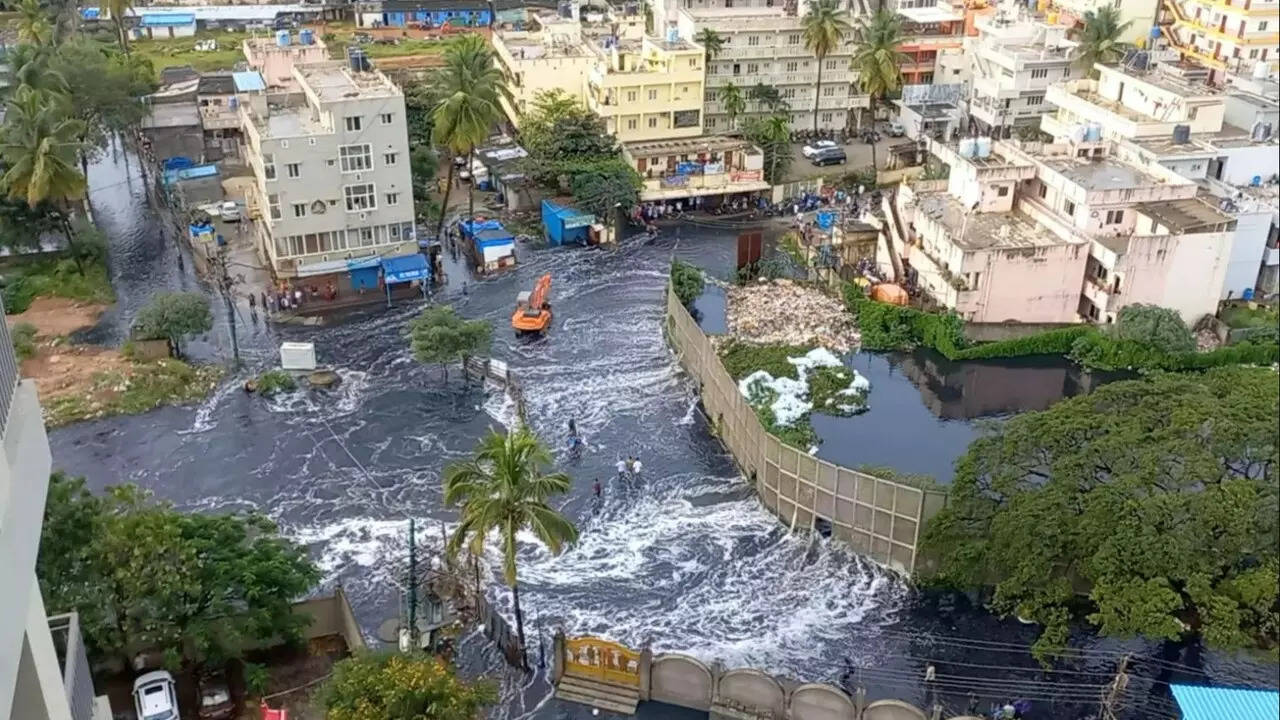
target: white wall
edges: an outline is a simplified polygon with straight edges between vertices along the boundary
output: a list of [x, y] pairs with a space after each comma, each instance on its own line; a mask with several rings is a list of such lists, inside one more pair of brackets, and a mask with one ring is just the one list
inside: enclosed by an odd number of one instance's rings
[[1187, 325], [1192, 325], [1204, 315], [1215, 313], [1225, 277], [1230, 254], [1231, 232], [1172, 235], [1135, 236], [1114, 269], [1122, 278], [1119, 299], [1122, 306], [1137, 303], [1155, 304], [1177, 310]]
[[1228, 158], [1221, 181], [1235, 185], [1249, 185], [1253, 177], [1260, 176], [1264, 182], [1274, 175], [1280, 172], [1280, 147], [1274, 144], [1261, 144], [1230, 148], [1219, 148], [1219, 156]]
[[1245, 289], [1255, 288], [1271, 224], [1272, 211], [1267, 209], [1256, 212], [1237, 215], [1238, 224], [1234, 232], [1232, 245], [1220, 297], [1226, 299], [1229, 292], [1232, 297], [1239, 298]]

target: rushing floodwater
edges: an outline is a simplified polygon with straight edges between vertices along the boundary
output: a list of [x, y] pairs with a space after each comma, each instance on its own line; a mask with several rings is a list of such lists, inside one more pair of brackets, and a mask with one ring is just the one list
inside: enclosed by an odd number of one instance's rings
[[[1027, 643], [1035, 629], [994, 619], [963, 601], [917, 594], [901, 578], [823, 542], [788, 534], [756, 501], [704, 424], [690, 384], [679, 370], [661, 335], [665, 273], [673, 252], [724, 276], [733, 260], [732, 238], [685, 234], [684, 239], [629, 240], [616, 250], [522, 250], [516, 271], [445, 293], [464, 315], [494, 322], [494, 355], [509, 362], [525, 386], [531, 427], [556, 447], [563, 447], [567, 419], [574, 417], [589, 447], [579, 460], [559, 459], [576, 481], [562, 508], [579, 522], [582, 541], [555, 558], [529, 543], [521, 549], [520, 576], [532, 647], [538, 629], [597, 634], [812, 680], [836, 681], [851, 668], [859, 669], [873, 697], [894, 696], [923, 703], [923, 666], [932, 660], [943, 674], [981, 679], [981, 706], [1013, 695], [1037, 698], [1037, 717], [1078, 718], [1096, 709], [1097, 686], [1109, 678], [1116, 651], [1151, 651], [1135, 643], [1081, 639], [1090, 655], [1074, 667], [1082, 674], [1045, 678], [1024, 653], [987, 642]], [[408, 516], [425, 521], [422, 542], [436, 549], [454, 514], [440, 503], [440, 474], [446, 463], [464, 456], [484, 431], [511, 422], [512, 407], [503, 395], [470, 388], [412, 360], [402, 334], [416, 306], [357, 315], [334, 327], [269, 330], [250, 324], [246, 344], [258, 370], [275, 361], [272, 349], [281, 338], [315, 341], [321, 361], [336, 366], [344, 380], [334, 391], [299, 391], [270, 401], [241, 392], [234, 377], [202, 405], [74, 425], [51, 433], [55, 466], [87, 477], [94, 488], [133, 481], [186, 509], [255, 509], [271, 514], [288, 535], [312, 546], [329, 582], [344, 584], [367, 631], [397, 612]], [[91, 174], [99, 216], [112, 237], [112, 259], [122, 302], [103, 330], [110, 338], [155, 285], [196, 287], [190, 276], [176, 272], [176, 260], [141, 201], [140, 187], [123, 182], [109, 158]], [[502, 717], [589, 717], [589, 710], [548, 701], [545, 681], [504, 670], [495, 653], [473, 634], [463, 644], [465, 666], [503, 677]], [[515, 296], [545, 271], [553, 274], [554, 327], [544, 340], [518, 343], [506, 328]], [[885, 429], [861, 441], [868, 464], [920, 458], [923, 472], [947, 465], [970, 435], [960, 434], [944, 447], [909, 446], [902, 456], [883, 446]], [[878, 373], [910, 373], [902, 357], [865, 356], [856, 362], [872, 379], [872, 414], [922, 401], [877, 378]], [[1171, 654], [1165, 659], [1205, 666], [1212, 675], [1270, 681], [1268, 669], [1239, 659]], [[646, 478], [639, 487], [621, 488], [611, 481], [615, 459], [631, 453], [643, 458]], [[928, 412], [899, 416], [904, 436], [927, 437], [912, 418], [944, 423]], [[597, 509], [589, 498], [592, 478], [606, 480], [606, 499]], [[1161, 699], [1144, 700], [1145, 683], [1134, 683], [1139, 706], [1160, 707]], [[1136, 671], [1151, 678], [1164, 666], [1139, 662]], [[215, 333], [208, 348], [225, 351], [225, 339]], [[505, 606], [507, 594], [494, 584], [490, 594]], [[951, 709], [963, 709], [963, 695], [946, 698]], [[947, 635], [977, 639], [949, 645]]]

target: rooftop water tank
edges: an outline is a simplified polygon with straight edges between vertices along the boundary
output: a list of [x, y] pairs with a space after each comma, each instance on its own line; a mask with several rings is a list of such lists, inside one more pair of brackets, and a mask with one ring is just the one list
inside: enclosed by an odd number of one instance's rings
[[973, 138], [962, 138], [959, 142], [958, 149], [961, 157], [970, 158], [975, 157], [976, 151], [976, 140]]
[[1101, 134], [1102, 128], [1100, 123], [1088, 123], [1086, 130], [1086, 140], [1090, 142], [1097, 142], [1101, 140]]
[[1254, 65], [1252, 69], [1252, 78], [1260, 80], [1268, 77], [1269, 72], [1269, 68], [1266, 62], [1260, 61]]
[[312, 45], [314, 42], [314, 31], [307, 29], [302, 29], [299, 35], [301, 45]]
[[1191, 129], [1189, 125], [1179, 124], [1174, 126], [1173, 133], [1173, 142], [1176, 144], [1187, 144], [1190, 140]]
[[976, 139], [976, 157], [981, 158], [986, 158], [990, 157], [992, 148], [992, 138], [988, 136], [981, 136]]
[[1071, 131], [1071, 139], [1078, 144], [1084, 141], [1087, 135], [1087, 130], [1085, 124], [1077, 124], [1072, 126]]
[[290, 34], [288, 30], [281, 30], [276, 32], [276, 42], [279, 47], [286, 47], [290, 45]]

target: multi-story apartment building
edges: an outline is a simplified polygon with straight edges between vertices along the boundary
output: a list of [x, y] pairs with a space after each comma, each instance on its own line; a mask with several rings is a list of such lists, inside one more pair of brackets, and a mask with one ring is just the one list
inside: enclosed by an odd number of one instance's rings
[[260, 252], [281, 279], [314, 277], [345, 272], [349, 260], [417, 252], [404, 98], [402, 91], [383, 74], [365, 67], [358, 58], [351, 61], [296, 65], [292, 71], [306, 102], [299, 106], [270, 106], [264, 94], [255, 94], [240, 105], [246, 142], [246, 156], [254, 174], [257, 197], [249, 199], [262, 215], [258, 227]]
[[323, 41], [313, 32], [300, 33], [295, 36], [280, 30], [273, 37], [250, 37], [243, 42], [243, 52], [250, 69], [259, 72], [269, 89], [296, 89], [292, 68], [296, 65], [328, 61], [329, 50]]
[[901, 66], [904, 85], [940, 83], [937, 77], [937, 63], [940, 56], [960, 50], [964, 47], [966, 33], [966, 11], [962, 8], [954, 8], [946, 2], [935, 0], [900, 0], [891, 7], [903, 18], [903, 41], [900, 48], [906, 59]]
[[1042, 0], [1037, 6], [1043, 10], [1047, 10], [1053, 22], [1060, 22], [1071, 26], [1082, 27], [1087, 13], [1108, 6], [1114, 6], [1120, 11], [1120, 23], [1129, 23], [1120, 39], [1124, 42], [1136, 45], [1148, 43], [1152, 28], [1156, 26], [1157, 8], [1157, 0], [1139, 2], [1106, 0]]
[[1251, 73], [1260, 66], [1273, 75], [1280, 67], [1280, 0], [1161, 0], [1159, 7], [1159, 20], [1163, 44], [1176, 51], [1185, 59], [1192, 59], [1215, 71], [1220, 76], [1229, 73]]
[[623, 144], [623, 154], [644, 180], [640, 199], [645, 202], [680, 200], [694, 198], [730, 198], [742, 194], [755, 194], [768, 190], [770, 186], [763, 178], [763, 154], [759, 148], [740, 138], [712, 135], [692, 138], [630, 143]]
[[48, 617], [35, 571], [51, 467], [51, 456], [34, 381], [21, 379], [7, 325], [0, 323], [0, 578], [4, 578], [4, 590], [0, 594], [0, 717], [20, 720], [110, 720], [113, 714], [105, 696], [96, 696], [76, 613]]
[[[1276, 179], [1280, 169], [1280, 143], [1277, 138], [1277, 125], [1270, 122], [1278, 114], [1276, 98], [1206, 84], [1207, 70], [1182, 64], [1161, 64], [1150, 70], [1097, 66], [1098, 80], [1074, 80], [1051, 87], [1046, 98], [1056, 113], [1042, 117], [1042, 128], [1060, 143], [1077, 142], [1092, 149], [1111, 145], [1116, 156], [1144, 167], [1159, 167], [1200, 185], [1202, 195], [1238, 220], [1232, 232], [1228, 270], [1217, 290], [1220, 297], [1239, 296], [1248, 291], [1274, 292], [1278, 258], [1276, 251]], [[1236, 127], [1225, 120], [1229, 117], [1250, 126]]]
[[704, 49], [671, 33], [667, 40], [643, 36], [642, 27], [633, 23], [625, 34], [614, 34], [612, 22], [588, 24], [555, 15], [530, 16], [524, 30], [501, 28], [492, 37], [498, 62], [510, 79], [514, 102], [502, 101], [511, 122], [517, 127], [539, 92], [558, 90], [579, 99], [604, 119], [608, 130], [625, 143], [665, 138], [696, 137], [702, 133]]
[[1003, 12], [978, 19], [975, 26], [979, 34], [970, 44], [966, 55], [970, 68], [968, 109], [980, 130], [1008, 137], [1013, 129], [1020, 126], [1039, 127], [1040, 117], [1053, 108], [1045, 102], [1045, 93], [1049, 85], [1083, 75], [1076, 63], [1076, 43], [1066, 39], [1066, 27]]
[[[816, 103], [818, 128], [835, 129], [858, 126], [863, 121], [858, 110], [869, 106], [868, 96], [861, 93], [851, 66], [855, 38], [851, 37], [822, 61], [820, 89], [818, 60], [803, 43], [801, 20], [808, 2], [785, 2], [770, 0], [683, 0], [677, 10], [674, 2], [654, 4], [655, 23], [658, 28], [677, 27], [681, 38], [694, 39], [704, 29], [714, 30], [722, 39], [723, 49], [707, 62], [704, 104], [704, 126], [708, 132], [725, 132], [734, 129], [721, 99], [721, 89], [731, 83], [740, 88], [745, 96], [756, 84], [776, 88], [787, 105], [791, 123], [796, 128], [812, 128]], [[771, 111], [763, 103], [749, 100], [744, 118]]]

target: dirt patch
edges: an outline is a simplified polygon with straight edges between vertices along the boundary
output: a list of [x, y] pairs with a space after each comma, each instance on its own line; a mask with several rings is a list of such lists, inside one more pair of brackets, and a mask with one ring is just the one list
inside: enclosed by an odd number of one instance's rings
[[70, 335], [75, 332], [93, 327], [109, 305], [55, 297], [39, 297], [32, 301], [27, 310], [22, 313], [8, 315], [6, 319], [11, 327], [20, 323], [29, 323], [37, 329], [37, 338], [51, 338]]
[[61, 342], [38, 342], [37, 354], [22, 362], [22, 375], [35, 381], [42, 404], [47, 408], [54, 401], [68, 395], [83, 395], [88, 393], [99, 373], [127, 373], [134, 364], [117, 350], [87, 345], [72, 345]]

